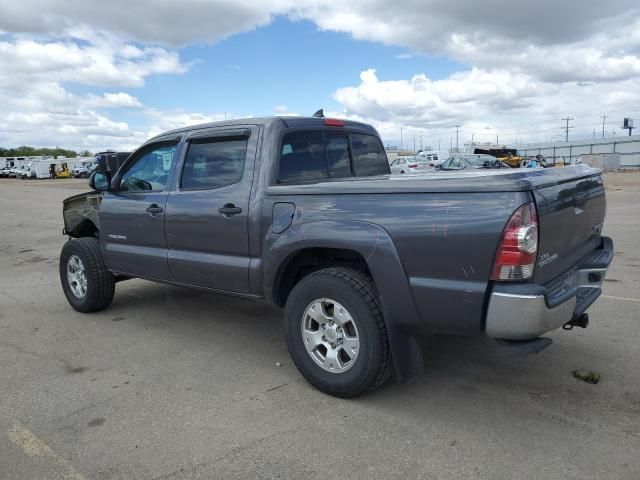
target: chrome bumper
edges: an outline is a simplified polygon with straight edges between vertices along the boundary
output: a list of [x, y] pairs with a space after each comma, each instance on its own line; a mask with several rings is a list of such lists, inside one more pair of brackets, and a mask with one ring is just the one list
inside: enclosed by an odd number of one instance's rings
[[547, 307], [544, 296], [517, 295], [494, 292], [491, 296], [486, 321], [486, 332], [488, 336], [499, 339], [512, 340], [529, 340], [537, 337], [549, 331], [560, 327], [571, 320], [576, 306], [576, 298], [574, 297], [553, 308]]
[[[530, 340], [562, 326], [585, 312], [601, 294], [601, 287], [614, 254], [611, 239], [603, 238], [603, 248], [595, 251], [593, 255], [582, 262], [579, 267], [564, 275], [560, 281], [554, 283], [553, 287], [543, 288], [541, 294], [517, 294], [517, 286], [496, 285], [490, 297], [486, 316], [485, 329], [487, 335], [496, 339], [513, 340]], [[597, 257], [597, 262], [590, 260]]]

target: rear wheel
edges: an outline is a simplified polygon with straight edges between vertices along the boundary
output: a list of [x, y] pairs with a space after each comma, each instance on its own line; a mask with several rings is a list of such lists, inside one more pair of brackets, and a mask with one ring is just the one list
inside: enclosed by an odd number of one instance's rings
[[69, 303], [75, 310], [86, 313], [102, 310], [108, 307], [112, 301], [115, 289], [115, 281], [114, 277], [104, 264], [101, 253], [98, 239], [90, 236], [71, 240], [64, 245], [61, 253], [59, 269], [61, 282], [64, 293]]
[[356, 271], [342, 268], [330, 268], [310, 274], [297, 284], [289, 296], [285, 309], [285, 326], [288, 348], [294, 362], [304, 377], [318, 389], [331, 395], [342, 397], [353, 397], [383, 384], [391, 376], [391, 362], [387, 334], [377, 293], [373, 284], [368, 277]]

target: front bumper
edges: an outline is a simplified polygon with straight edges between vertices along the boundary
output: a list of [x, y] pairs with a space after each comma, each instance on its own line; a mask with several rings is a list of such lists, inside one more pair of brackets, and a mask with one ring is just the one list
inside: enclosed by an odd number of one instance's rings
[[549, 331], [560, 327], [583, 314], [587, 309], [602, 293], [601, 287], [610, 264], [613, 258], [613, 244], [611, 238], [603, 237], [601, 247], [592, 252], [580, 261], [578, 265], [545, 286], [526, 284], [511, 285], [507, 284], [495, 284], [491, 293], [487, 310], [485, 325], [486, 334], [492, 338], [508, 340], [531, 340]]

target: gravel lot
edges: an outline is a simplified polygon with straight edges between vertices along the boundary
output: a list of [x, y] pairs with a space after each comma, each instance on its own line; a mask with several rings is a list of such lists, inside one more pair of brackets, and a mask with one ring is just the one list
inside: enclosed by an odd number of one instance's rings
[[[135, 280], [118, 284], [114, 304], [106, 311], [87, 316], [70, 309], [59, 286], [57, 260], [62, 242], [61, 199], [86, 189], [86, 180], [24, 181], [0, 178], [0, 479], [124, 479], [234, 478], [357, 479], [386, 478], [579, 479], [639, 479], [640, 472], [640, 173], [607, 175], [608, 213], [604, 234], [614, 237], [617, 252], [600, 300], [591, 309], [591, 326], [585, 330], [551, 333], [555, 345], [535, 356], [509, 357], [490, 339], [433, 337], [425, 340], [426, 374], [410, 386], [391, 382], [380, 390], [353, 400], [338, 400], [308, 387], [289, 359], [281, 329], [281, 311], [269, 305]], [[601, 374], [601, 382], [594, 386], [574, 379], [571, 371], [584, 366]]]

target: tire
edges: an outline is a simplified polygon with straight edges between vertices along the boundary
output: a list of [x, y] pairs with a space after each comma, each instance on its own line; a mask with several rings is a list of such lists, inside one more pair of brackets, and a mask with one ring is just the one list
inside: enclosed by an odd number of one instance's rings
[[[289, 352], [298, 369], [308, 382], [321, 391], [337, 397], [350, 398], [379, 387], [391, 377], [391, 359], [386, 328], [377, 292], [370, 278], [354, 270], [343, 268], [330, 268], [317, 271], [305, 277], [295, 285], [287, 300], [285, 308], [285, 333]], [[344, 320], [342, 313], [345, 309], [349, 323], [342, 323], [343, 329], [336, 349], [324, 340], [335, 339], [336, 332], [326, 330], [308, 314], [321, 304], [323, 313], [330, 312], [335, 321], [335, 325], [323, 324], [331, 329]], [[349, 359], [344, 345], [353, 345], [353, 338], [357, 338], [357, 349], [354, 358]], [[328, 360], [333, 350], [338, 352], [337, 370], [327, 370], [333, 360]], [[324, 333], [317, 349], [311, 353], [306, 346], [313, 344]], [[316, 331], [311, 342], [308, 328]], [[317, 360], [325, 354], [325, 361]]]
[[[83, 237], [69, 240], [63, 247], [61, 251], [59, 269], [62, 288], [69, 303], [75, 310], [84, 313], [94, 312], [107, 308], [112, 302], [115, 290], [115, 281], [114, 277], [104, 264], [98, 239], [93, 237]], [[80, 272], [79, 264], [83, 270]]]

